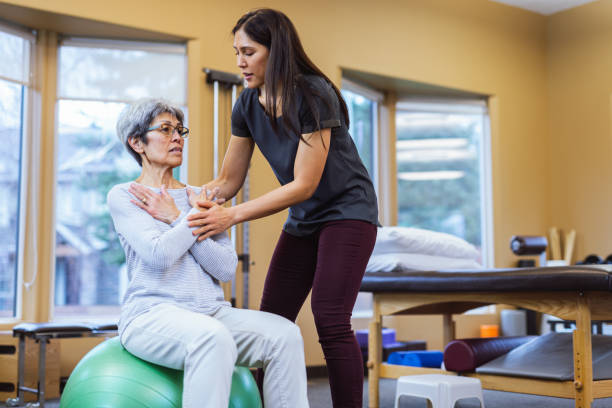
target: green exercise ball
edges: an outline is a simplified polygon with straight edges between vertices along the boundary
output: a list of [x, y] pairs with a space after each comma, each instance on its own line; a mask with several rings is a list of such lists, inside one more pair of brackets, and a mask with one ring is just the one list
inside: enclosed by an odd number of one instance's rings
[[[119, 338], [115, 337], [100, 344], [85, 355], [72, 372], [62, 393], [59, 408], [181, 408], [182, 402], [183, 372], [147, 362], [134, 356], [125, 350], [119, 342]], [[262, 408], [262, 404], [257, 386], [248, 368], [235, 367], [232, 380], [229, 408]]]

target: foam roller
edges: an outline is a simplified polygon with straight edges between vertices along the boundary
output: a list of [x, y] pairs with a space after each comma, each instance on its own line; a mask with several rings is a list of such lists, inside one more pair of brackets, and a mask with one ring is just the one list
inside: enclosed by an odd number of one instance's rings
[[473, 371], [479, 366], [502, 355], [507, 353], [513, 349], [530, 341], [538, 336], [517, 336], [515, 337], [475, 338], [454, 340], [448, 343], [444, 351], [444, 365], [447, 370], [460, 372]]
[[539, 255], [547, 250], [548, 243], [546, 237], [542, 236], [512, 236], [510, 243], [510, 247], [513, 253], [517, 255]]

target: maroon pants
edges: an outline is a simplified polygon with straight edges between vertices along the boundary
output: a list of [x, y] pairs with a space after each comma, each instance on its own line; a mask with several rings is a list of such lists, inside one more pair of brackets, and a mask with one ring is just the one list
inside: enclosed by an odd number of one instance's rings
[[333, 404], [335, 408], [343, 407], [362, 408], [363, 380], [363, 363], [360, 349], [351, 326], [350, 319], [366, 266], [374, 246], [377, 232], [376, 226], [366, 222], [354, 220], [342, 220], [327, 223], [314, 234], [304, 237], [296, 237], [283, 231], [275, 249], [266, 279], [261, 304], [261, 310], [277, 314], [294, 322], [308, 294], [312, 288], [311, 306], [319, 338], [327, 364]]

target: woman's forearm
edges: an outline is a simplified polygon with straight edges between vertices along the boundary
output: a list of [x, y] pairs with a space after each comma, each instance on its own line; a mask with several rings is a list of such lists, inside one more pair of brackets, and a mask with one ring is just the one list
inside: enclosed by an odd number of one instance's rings
[[[198, 227], [192, 233], [199, 236], [198, 240], [203, 240], [217, 233], [221, 232], [238, 223], [259, 218], [273, 214], [291, 206], [309, 199], [315, 192], [318, 187], [324, 168], [327, 156], [327, 147], [330, 142], [330, 129], [325, 129], [315, 134], [302, 135], [311, 143], [300, 142], [297, 152], [294, 165], [294, 180], [257, 198], [229, 208], [221, 207], [214, 203], [198, 201], [198, 205], [207, 210], [188, 217], [189, 227]], [[244, 166], [238, 174], [242, 174], [241, 178], [232, 173], [233, 180], [240, 180], [241, 186], [248, 166]], [[224, 179], [228, 173], [222, 172], [220, 179]], [[224, 168], [232, 168], [224, 163]]]
[[307, 183], [302, 183], [294, 181], [277, 188], [257, 198], [238, 205], [233, 207], [223, 207], [209, 201], [197, 203], [207, 210], [205, 210], [187, 217], [190, 227], [195, 227], [193, 234], [198, 236], [199, 241], [205, 240], [211, 236], [226, 230], [235, 224], [242, 222], [259, 218], [276, 213], [290, 206], [306, 200], [313, 194], [315, 189]]
[[219, 188], [218, 196], [228, 201], [236, 195], [244, 183], [247, 175], [250, 161], [254, 147], [253, 139], [234, 136], [231, 136], [229, 144], [218, 176], [214, 180], [206, 185], [207, 189], [212, 191], [215, 188]]
[[233, 207], [235, 223], [239, 223], [273, 214], [291, 206], [309, 199], [315, 192], [319, 184], [327, 158], [328, 151], [326, 146], [330, 146], [331, 129], [325, 129], [319, 132], [302, 135], [310, 144], [303, 142], [299, 144], [294, 164], [294, 180], [257, 198]]
[[212, 191], [216, 188], [218, 188], [218, 192], [215, 197], [226, 199], [224, 200], [228, 201], [233, 198], [238, 192], [242, 186], [244, 179], [242, 181], [225, 177], [220, 176], [205, 185], [207, 190]]
[[309, 185], [305, 185], [294, 180], [267, 193], [259, 197], [230, 208], [234, 211], [233, 224], [256, 219], [276, 213], [296, 204], [304, 201], [311, 197], [315, 190]]

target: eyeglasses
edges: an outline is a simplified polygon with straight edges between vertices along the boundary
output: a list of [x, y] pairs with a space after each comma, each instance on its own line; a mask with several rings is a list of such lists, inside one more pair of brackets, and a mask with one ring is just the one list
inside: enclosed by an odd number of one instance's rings
[[187, 138], [189, 134], [189, 129], [180, 125], [174, 126], [164, 123], [157, 126], [153, 127], [147, 129], [147, 133], [149, 131], [157, 130], [165, 136], [171, 138], [175, 131], [178, 133], [181, 138]]

